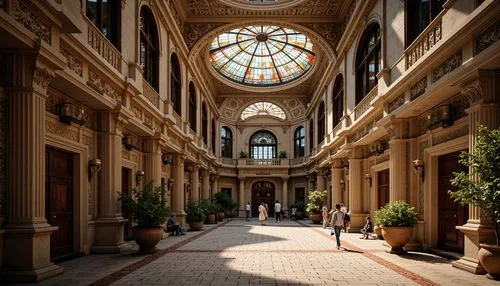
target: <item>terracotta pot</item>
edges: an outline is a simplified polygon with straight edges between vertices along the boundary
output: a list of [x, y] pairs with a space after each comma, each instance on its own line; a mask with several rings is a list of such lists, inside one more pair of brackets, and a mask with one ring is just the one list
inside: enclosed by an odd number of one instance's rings
[[377, 224], [374, 228], [374, 231], [377, 236], [377, 238], [382, 240], [384, 239], [382, 233], [382, 228], [378, 225]]
[[478, 257], [480, 262], [484, 269], [488, 272], [487, 277], [496, 280], [500, 280], [500, 246], [485, 244], [480, 244], [481, 247], [478, 252]]
[[312, 224], [320, 224], [322, 220], [322, 214], [310, 214], [309, 216], [310, 220], [314, 223]]
[[216, 222], [216, 218], [215, 214], [209, 214], [208, 216], [207, 214], [206, 223], [209, 224], [215, 224]]
[[153, 253], [157, 251], [155, 247], [159, 241], [163, 238], [163, 230], [160, 226], [158, 227], [133, 227], [132, 232], [133, 236], [136, 242], [140, 247], [139, 251], [149, 253]]
[[399, 254], [403, 254], [407, 252], [403, 248], [410, 240], [412, 236], [413, 232], [413, 227], [391, 227], [381, 226], [382, 230], [382, 235], [385, 240], [391, 247], [390, 253]]
[[198, 231], [203, 229], [203, 221], [199, 221], [201, 222], [191, 222], [189, 223], [191, 230]]

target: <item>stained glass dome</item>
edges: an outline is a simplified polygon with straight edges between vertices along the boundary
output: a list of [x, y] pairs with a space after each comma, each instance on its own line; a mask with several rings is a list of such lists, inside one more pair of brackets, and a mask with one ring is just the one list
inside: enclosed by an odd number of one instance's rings
[[215, 70], [228, 79], [245, 85], [262, 86], [272, 86], [287, 83], [301, 77], [312, 67], [315, 58], [314, 47], [310, 39], [301, 33], [288, 28], [266, 25], [256, 25], [235, 29], [218, 35], [213, 41], [210, 47], [209, 54], [210, 61]]
[[281, 119], [286, 119], [286, 116], [283, 110], [278, 106], [272, 103], [268, 102], [257, 102], [246, 107], [243, 111], [241, 115], [241, 119], [244, 120], [247, 118], [254, 116], [263, 115], [268, 115], [277, 117]]

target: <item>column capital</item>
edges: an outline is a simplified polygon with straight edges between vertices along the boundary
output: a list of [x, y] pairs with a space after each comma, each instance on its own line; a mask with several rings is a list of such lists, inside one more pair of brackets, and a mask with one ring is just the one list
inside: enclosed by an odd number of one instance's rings
[[240, 182], [245, 180], [246, 178], [246, 176], [238, 176], [238, 178], [240, 181]]
[[390, 139], [402, 139], [407, 137], [409, 129], [408, 122], [407, 120], [403, 119], [390, 118], [388, 123], [384, 125], [385, 130], [387, 131], [390, 137]]
[[478, 104], [485, 103], [497, 103], [500, 101], [496, 95], [498, 94], [498, 87], [496, 87], [496, 83], [500, 82], [500, 71], [496, 70], [479, 70], [476, 75], [474, 79], [460, 86], [461, 90], [461, 94], [467, 98], [471, 107]]

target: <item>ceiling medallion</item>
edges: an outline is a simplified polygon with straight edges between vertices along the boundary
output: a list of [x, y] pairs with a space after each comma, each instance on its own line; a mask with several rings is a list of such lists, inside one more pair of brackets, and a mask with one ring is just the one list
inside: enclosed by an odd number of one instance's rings
[[312, 41], [305, 35], [292, 29], [273, 25], [253, 25], [231, 30], [218, 35], [212, 42], [209, 48], [209, 60], [211, 65], [220, 75], [234, 82], [244, 85], [266, 87], [285, 84], [300, 78], [310, 70], [314, 63], [316, 55]]

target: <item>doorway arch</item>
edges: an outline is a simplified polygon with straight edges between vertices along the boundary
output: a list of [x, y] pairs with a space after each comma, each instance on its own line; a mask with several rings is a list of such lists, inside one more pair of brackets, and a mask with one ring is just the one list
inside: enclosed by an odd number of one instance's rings
[[268, 204], [269, 217], [274, 215], [275, 191], [275, 187], [274, 183], [267, 181], [259, 181], [252, 184], [252, 215], [257, 217], [259, 213], [258, 210], [259, 205], [263, 202]]

